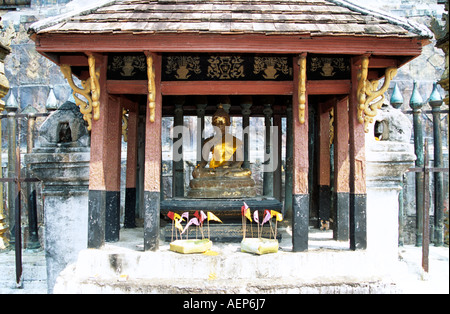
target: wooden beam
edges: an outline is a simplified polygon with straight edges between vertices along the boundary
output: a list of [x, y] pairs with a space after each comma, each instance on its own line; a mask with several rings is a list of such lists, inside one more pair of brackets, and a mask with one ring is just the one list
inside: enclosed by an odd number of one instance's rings
[[349, 94], [351, 89], [351, 80], [324, 80], [322, 81], [307, 81], [307, 89], [308, 95], [342, 95]]
[[70, 67], [77, 66], [84, 66], [88, 67], [88, 60], [87, 56], [83, 55], [61, 55], [59, 58], [59, 64], [66, 64], [72, 66]]
[[126, 81], [128, 80], [107, 80], [107, 89], [108, 93], [113, 94], [126, 94], [147, 95], [148, 93], [148, 81], [146, 80]]
[[279, 82], [267, 81], [193, 81], [187, 82], [165, 81], [161, 83], [161, 90], [163, 95], [250, 95], [292, 95], [294, 90], [293, 82], [291, 81]]
[[393, 67], [398, 68], [400, 62], [398, 59], [394, 58], [378, 57], [374, 56], [369, 59], [369, 68], [380, 68], [384, 69], [389, 67]]
[[[266, 81], [166, 81], [161, 82], [161, 91], [163, 95], [247, 95], [251, 94], [256, 95], [293, 95], [294, 87], [293, 81], [284, 81], [280, 82]], [[322, 81], [307, 81], [307, 90], [309, 95], [345, 95], [350, 93], [351, 87], [351, 80], [326, 80]], [[109, 94], [140, 94], [145, 95], [148, 93], [147, 88], [147, 81], [143, 80], [130, 81], [118, 80], [107, 80], [107, 89]]]
[[239, 53], [298, 53], [302, 52], [315, 53], [327, 53], [360, 55], [368, 53], [383, 56], [417, 56], [421, 54], [423, 44], [421, 40], [417, 39], [389, 37], [381, 38], [349, 36], [300, 37], [296, 35], [279, 35], [249, 34], [231, 35], [209, 34], [181, 34], [176, 34], [39, 34], [36, 39], [36, 50], [41, 53], [52, 52], [78, 52], [82, 51], [103, 52], [124, 52], [141, 51], [170, 52], [216, 52]]

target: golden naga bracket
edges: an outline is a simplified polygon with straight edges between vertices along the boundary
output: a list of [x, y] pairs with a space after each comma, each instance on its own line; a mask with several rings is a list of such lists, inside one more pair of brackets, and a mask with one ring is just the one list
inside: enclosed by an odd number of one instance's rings
[[100, 96], [100, 86], [99, 81], [100, 71], [95, 68], [95, 58], [93, 54], [88, 54], [88, 58], [89, 70], [91, 81], [90, 79], [91, 87], [92, 105], [94, 114], [93, 116], [94, 120], [98, 120], [100, 116], [100, 112], [99, 110], [100, 104], [99, 100]]
[[[88, 124], [87, 130], [91, 131], [92, 127], [92, 117], [96, 120], [98, 120], [100, 116], [99, 109], [100, 104], [99, 101], [100, 94], [99, 77], [99, 70], [95, 71], [95, 57], [89, 54], [88, 59], [90, 78], [84, 81], [81, 81], [82, 88], [77, 87], [73, 80], [71, 66], [64, 64], [60, 66], [61, 71], [68, 82], [70, 86], [73, 90], [73, 94], [76, 104], [80, 108], [80, 112], [83, 114], [83, 118]], [[82, 95], [87, 101], [87, 102], [83, 100], [76, 96], [76, 94]]]
[[299, 67], [298, 98], [298, 102], [299, 120], [300, 124], [304, 124], [305, 122], [306, 97], [306, 53], [304, 53], [299, 56], [298, 64], [300, 68]]
[[153, 58], [150, 52], [145, 52], [145, 53], [147, 60], [147, 64], [148, 86], [148, 103], [150, 112], [149, 116], [150, 122], [154, 123], [155, 119], [156, 97], [155, 73], [153, 67]]
[[369, 132], [368, 125], [373, 122], [373, 118], [376, 116], [378, 111], [381, 107], [385, 98], [384, 94], [389, 87], [391, 81], [397, 73], [397, 68], [393, 67], [387, 68], [385, 72], [385, 79], [382, 86], [378, 91], [379, 80], [370, 81], [367, 79], [369, 62], [369, 57], [365, 56], [361, 58], [361, 68], [358, 74], [358, 87], [357, 89], [358, 123], [364, 123], [364, 129], [367, 134]]

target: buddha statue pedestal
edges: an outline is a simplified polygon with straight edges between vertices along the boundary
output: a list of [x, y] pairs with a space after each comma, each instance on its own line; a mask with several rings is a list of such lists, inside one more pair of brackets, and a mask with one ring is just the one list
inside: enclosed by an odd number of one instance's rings
[[194, 179], [190, 181], [190, 189], [187, 196], [190, 198], [199, 198], [203, 199], [207, 198], [211, 199], [232, 198], [241, 198], [256, 197], [255, 181], [251, 178], [247, 177], [208, 177], [204, 178]]

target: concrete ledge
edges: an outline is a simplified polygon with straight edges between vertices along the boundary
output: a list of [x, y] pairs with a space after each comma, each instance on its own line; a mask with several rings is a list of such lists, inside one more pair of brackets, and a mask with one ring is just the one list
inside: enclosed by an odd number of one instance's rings
[[91, 279], [72, 286], [72, 288], [66, 291], [55, 288], [55, 293], [93, 293], [112, 294], [116, 293], [149, 294], [389, 294], [398, 293], [396, 285], [392, 283], [380, 281], [364, 282], [357, 282], [341, 280], [332, 281], [328, 280], [311, 282], [305, 282], [286, 279], [275, 283], [271, 280], [266, 279], [246, 280], [233, 281], [225, 280], [179, 280], [169, 279], [147, 280], [130, 280], [123, 282], [115, 280], [99, 280]]
[[[288, 233], [282, 237], [287, 239], [280, 244], [280, 253], [257, 256], [240, 252], [240, 244], [214, 244], [212, 250], [219, 253], [215, 256], [197, 254], [185, 255], [169, 251], [169, 243], [161, 242], [159, 252], [145, 252], [136, 250], [141, 246], [135, 242], [124, 246], [107, 244], [101, 249], [89, 249], [81, 251], [76, 263], [68, 266], [58, 277], [53, 293], [308, 293], [392, 293], [396, 289], [388, 274], [389, 266], [384, 267], [369, 251], [352, 251], [342, 248], [342, 242], [334, 249], [319, 247], [314, 248], [314, 241], [310, 241], [313, 249], [307, 252], [293, 253]], [[315, 243], [323, 242], [326, 246], [326, 241], [319, 240]]]

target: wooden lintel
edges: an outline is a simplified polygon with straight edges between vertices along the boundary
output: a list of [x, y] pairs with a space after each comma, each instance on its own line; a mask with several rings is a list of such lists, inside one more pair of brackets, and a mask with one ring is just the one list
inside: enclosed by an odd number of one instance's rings
[[124, 80], [107, 80], [107, 90], [109, 94], [135, 94], [148, 95], [148, 84], [147, 80], [126, 81]]
[[[272, 81], [198, 81], [185, 81], [181, 82], [175, 81], [163, 81], [161, 84], [161, 93], [164, 95], [292, 95], [294, 91], [293, 81], [274, 82]], [[350, 93], [351, 84], [350, 80], [337, 80], [333, 81], [327, 80], [322, 81], [307, 81], [307, 90], [309, 95], [345, 95]], [[107, 80], [107, 89], [109, 94], [138, 94], [145, 95], [148, 93], [147, 86], [147, 81], [143, 80], [128, 81], [116, 80]]]
[[321, 81], [307, 81], [307, 89], [308, 95], [345, 95], [350, 93], [351, 87], [351, 80], [325, 80]]
[[369, 59], [369, 68], [380, 68], [384, 69], [389, 67], [393, 67], [398, 68], [399, 64], [399, 62], [397, 59], [393, 58], [387, 58], [373, 57]]
[[225, 81], [195, 81], [187, 82], [165, 81], [161, 83], [161, 91], [163, 95], [292, 95], [294, 91], [294, 86], [292, 81], [279, 82], [267, 81]]
[[87, 56], [81, 55], [61, 55], [59, 59], [59, 64], [66, 64], [72, 66], [70, 67], [77, 66], [84, 66], [88, 67], [88, 60]]
[[134, 52], [141, 51], [164, 52], [213, 52], [236, 53], [288, 53], [297, 54], [302, 52], [315, 53], [327, 53], [361, 55], [369, 53], [379, 56], [417, 56], [421, 54], [422, 42], [417, 39], [388, 37], [384, 38], [360, 37], [330, 37], [317, 37], [299, 38], [299, 36], [276, 35], [268, 36], [261, 34], [221, 35], [215, 34], [82, 34], [39, 34], [36, 39], [36, 48], [38, 52], [82, 52], [86, 51], [97, 52]]

